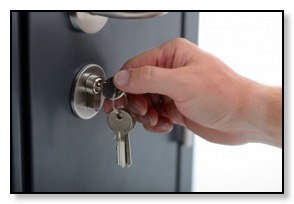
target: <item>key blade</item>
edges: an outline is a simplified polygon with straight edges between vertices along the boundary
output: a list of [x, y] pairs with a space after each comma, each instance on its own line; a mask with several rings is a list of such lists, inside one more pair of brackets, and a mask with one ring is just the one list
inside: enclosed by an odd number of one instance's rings
[[126, 166], [129, 167], [132, 165], [131, 150], [130, 139], [129, 134], [125, 134], [124, 138], [125, 142], [125, 152]]
[[120, 132], [119, 131], [116, 135], [116, 144], [117, 160], [117, 164], [123, 168], [126, 167], [130, 167], [132, 163], [131, 152], [130, 145], [130, 141], [129, 134], [123, 134]]
[[122, 168], [131, 166], [132, 162], [131, 153], [130, 141], [130, 137], [129, 133], [133, 130], [135, 125], [135, 121], [133, 117], [128, 111], [123, 109], [119, 109], [120, 115], [114, 111], [110, 112], [108, 115], [107, 119], [107, 123], [109, 127], [114, 134], [116, 139], [116, 148], [117, 160], [117, 164], [122, 167]]
[[125, 167], [127, 162], [126, 163], [125, 147], [126, 149], [125, 142], [125, 138], [124, 140], [123, 136], [120, 131], [118, 133], [117, 131], [116, 138], [116, 146], [117, 160], [117, 164], [123, 168]]

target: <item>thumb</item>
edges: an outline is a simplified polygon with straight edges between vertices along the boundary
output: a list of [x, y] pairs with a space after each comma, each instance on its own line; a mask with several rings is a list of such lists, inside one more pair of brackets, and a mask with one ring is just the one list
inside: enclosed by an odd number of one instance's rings
[[130, 93], [137, 94], [152, 93], [156, 93], [166, 95], [172, 98], [176, 96], [176, 93], [179, 88], [177, 85], [177, 81], [179, 77], [175, 71], [179, 69], [169, 69], [150, 66], [144, 66], [144, 67], [129, 69], [122, 70], [115, 74], [114, 79], [114, 83], [117, 88], [123, 91]]

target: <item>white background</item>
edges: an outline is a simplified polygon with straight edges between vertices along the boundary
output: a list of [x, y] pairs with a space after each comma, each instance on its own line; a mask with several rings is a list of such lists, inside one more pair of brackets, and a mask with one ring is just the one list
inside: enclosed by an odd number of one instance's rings
[[[222, 60], [237, 72], [246, 77], [267, 85], [282, 86], [282, 12], [201, 12], [199, 26], [199, 47], [213, 54]], [[227, 146], [210, 143], [204, 140], [200, 137], [196, 137], [194, 153], [194, 169], [193, 190], [197, 192], [282, 192], [282, 151], [278, 148], [260, 144], [251, 144], [240, 146]]]
[[[264, 203], [268, 204], [273, 203], [289, 203], [294, 201], [292, 185], [293, 183], [293, 178], [289, 172], [293, 172], [293, 166], [291, 146], [293, 143], [291, 136], [293, 129], [290, 125], [290, 115], [293, 116], [293, 110], [290, 106], [293, 102], [293, 86], [290, 78], [294, 76], [290, 68], [293, 68], [291, 54], [292, 54], [293, 42], [290, 36], [293, 36], [293, 1], [287, 0], [282, 0], [278, 1], [274, 0], [248, 0], [244, 1], [226, 0], [204, 0], [200, 1], [190, 0], [176, 0], [162, 1], [154, 0], [142, 1], [124, 0], [122, 4], [117, 1], [109, 0], [104, 2], [96, 0], [70, 1], [62, 1], [52, 0], [48, 1], [22, 0], [9, 0], [11, 1], [1, 2], [0, 14], [1, 24], [1, 36], [0, 40], [1, 50], [1, 71], [2, 76], [0, 81], [1, 93], [1, 106], [0, 147], [0, 162], [1, 167], [0, 174], [0, 203], [53, 203], [57, 204], [74, 203], [136, 203], [151, 203], [149, 202], [172, 203], [229, 203]], [[196, 9], [203, 9], [201, 10], [214, 9], [218, 10], [225, 9], [255, 9], [278, 9], [285, 10], [285, 91], [285, 172], [285, 195], [204, 195], [103, 195], [10, 195], [10, 94], [10, 90], [8, 87], [10, 83], [10, 9], [78, 9], [76, 10], [86, 9], [90, 10], [95, 9]]]

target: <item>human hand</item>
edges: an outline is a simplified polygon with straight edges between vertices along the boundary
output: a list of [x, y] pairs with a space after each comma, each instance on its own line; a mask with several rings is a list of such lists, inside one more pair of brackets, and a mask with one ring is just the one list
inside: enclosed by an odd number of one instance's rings
[[[115, 75], [114, 80], [116, 87], [127, 93], [128, 101], [128, 107], [134, 114], [137, 121], [141, 122], [146, 130], [158, 133], [166, 133], [171, 131], [173, 124], [178, 124], [186, 127], [205, 139], [212, 142], [224, 144], [241, 144], [259, 141], [255, 136], [261, 133], [255, 130], [258, 128], [253, 127], [252, 111], [256, 110], [249, 106], [253, 100], [252, 94], [265, 90], [265, 87], [246, 78], [239, 75], [221, 61], [212, 55], [202, 50], [190, 42], [184, 39], [176, 39], [145, 52], [135, 57], [124, 64], [120, 72]], [[112, 109], [110, 101], [105, 101], [104, 109], [107, 113]], [[123, 103], [120, 99], [117, 103]]]

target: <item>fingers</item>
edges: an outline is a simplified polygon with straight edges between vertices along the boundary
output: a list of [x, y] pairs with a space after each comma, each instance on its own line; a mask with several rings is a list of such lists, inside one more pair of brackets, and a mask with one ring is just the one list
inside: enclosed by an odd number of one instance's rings
[[120, 72], [116, 73], [114, 77], [114, 83], [117, 88], [123, 91], [134, 94], [155, 93], [166, 95], [174, 99], [177, 95], [181, 93], [179, 85], [181, 85], [186, 76], [185, 71], [179, 69], [185, 67], [194, 60], [195, 52], [198, 50], [193, 43], [181, 38], [178, 38], [163, 44], [160, 46], [147, 51], [131, 59], [126, 63], [125, 63]]
[[[146, 130], [157, 133], [167, 133], [171, 131], [173, 126], [172, 122], [165, 116], [162, 114], [163, 112], [152, 107], [153, 104], [149, 104], [149, 101], [154, 100], [156, 97], [148, 95], [136, 95], [128, 94], [127, 101], [128, 105], [127, 106], [128, 110], [132, 112], [134, 116], [136, 121], [140, 122]], [[112, 101], [110, 100], [105, 100], [104, 105], [104, 110], [107, 114], [108, 113], [113, 109]], [[121, 99], [115, 100], [115, 104], [114, 104], [116, 108], [125, 106], [125, 100], [123, 96]]]
[[[142, 123], [144, 128], [149, 131], [157, 133], [167, 133], [171, 131], [173, 126], [172, 122], [166, 117], [160, 113], [163, 113], [151, 106], [155, 104], [149, 104], [148, 102], [155, 98], [153, 95], [129, 95], [129, 108], [134, 114], [135, 119], [139, 122]], [[135, 110], [132, 108], [134, 103], [137, 107]]]
[[148, 131], [156, 133], [167, 133], [171, 131], [173, 127], [173, 123], [167, 118], [165, 116], [159, 115], [155, 112], [152, 112], [151, 110], [151, 112], [143, 116], [142, 116], [135, 114], [135, 117], [138, 122], [142, 123], [143, 127]]
[[148, 102], [144, 96], [142, 95], [138, 95], [128, 94], [128, 107], [130, 110], [132, 112], [139, 115], [145, 115], [147, 113], [148, 109]]
[[170, 132], [173, 128], [173, 123], [167, 118], [163, 116], [160, 116], [159, 114], [158, 123], [157, 121], [156, 125], [152, 126], [146, 125], [148, 124], [143, 124], [144, 128], [149, 131], [151, 132], [158, 133], [166, 133]]
[[139, 94], [152, 93], [156, 93], [168, 96], [174, 99], [181, 94], [181, 87], [183, 79], [185, 79], [185, 72], [178, 71], [180, 69], [168, 69], [156, 67], [148, 66], [144, 66], [146, 67], [142, 67], [134, 69], [122, 70], [115, 74], [114, 79], [114, 83], [117, 88], [128, 93]]
[[[114, 105], [116, 108], [121, 107], [125, 107], [127, 102], [127, 104], [127, 108], [132, 112], [135, 114], [141, 115], [145, 115], [147, 113], [148, 109], [148, 103], [146, 98], [142, 95], [136, 95], [128, 94], [127, 97], [127, 101], [126, 101], [125, 97], [122, 97], [114, 101]], [[113, 104], [112, 100], [105, 99], [105, 101], [103, 107], [105, 112], [108, 113], [113, 109]]]
[[[176, 39], [149, 50], [127, 61], [122, 68], [122, 70], [115, 74], [113, 82], [118, 89], [127, 93], [129, 98], [128, 107], [135, 115], [136, 119], [144, 125], [145, 129], [154, 132], [164, 133], [172, 130], [172, 121], [168, 118], [163, 105], [163, 100], [161, 95], [167, 96], [172, 100], [181, 101], [190, 96], [182, 92], [186, 87], [187, 75], [190, 76], [184, 71], [180, 71], [181, 67], [185, 67], [192, 58], [194, 46], [195, 45], [184, 39]], [[104, 110], [108, 113], [112, 108], [111, 102], [105, 101]], [[122, 104], [121, 100], [115, 103]], [[146, 97], [147, 93], [152, 95]]]
[[[105, 100], [103, 106], [104, 111], [107, 113], [111, 112], [112, 109], [113, 111], [113, 104], [115, 108], [124, 107], [125, 107], [125, 99], [126, 101], [125, 97], [122, 97], [114, 101], [106, 99]], [[115, 102], [114, 103], [114, 104], [111, 103]]]

